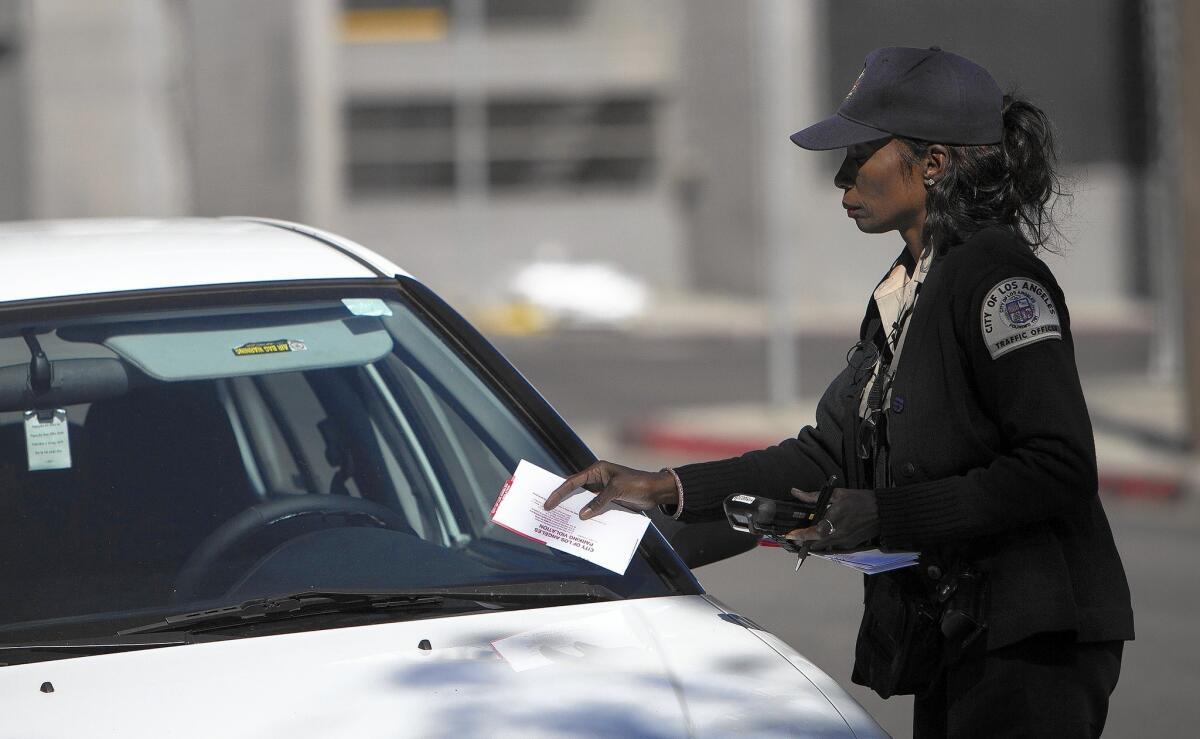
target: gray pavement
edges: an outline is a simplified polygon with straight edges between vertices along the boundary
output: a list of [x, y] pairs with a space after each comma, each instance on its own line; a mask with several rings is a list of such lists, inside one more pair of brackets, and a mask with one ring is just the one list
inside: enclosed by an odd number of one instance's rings
[[[766, 403], [766, 340], [761, 331], [740, 333], [728, 331], [670, 333], [662, 332], [597, 330], [562, 331], [530, 336], [493, 336], [494, 343], [538, 388], [572, 424], [597, 421], [614, 422], [641, 420], [660, 410], [735, 403]], [[1077, 358], [1084, 379], [1138, 377], [1147, 368], [1151, 337], [1137, 327], [1113, 327], [1077, 335]], [[817, 397], [842, 367], [858, 326], [840, 322], [799, 335], [795, 348], [799, 373], [797, 396]]]
[[[1164, 477], [1176, 483], [1177, 496], [1166, 500], [1133, 498], [1106, 492], [1105, 503], [1132, 586], [1138, 639], [1127, 647], [1121, 682], [1113, 698], [1107, 737], [1192, 735], [1200, 722], [1200, 648], [1193, 643], [1190, 628], [1200, 607], [1200, 581], [1192, 569], [1200, 559], [1200, 496], [1195, 492], [1196, 464], [1184, 454], [1183, 409], [1177, 389], [1146, 381], [1148, 336], [1136, 327], [1077, 333], [1077, 353], [1093, 418], [1102, 473], [1130, 479]], [[804, 401], [789, 409], [766, 409], [763, 373], [764, 340], [753, 332], [708, 332], [698, 330], [677, 332], [564, 332], [535, 337], [501, 338], [496, 342], [601, 456], [649, 470], [715, 456], [696, 448], [644, 445], [629, 431], [652, 423], [696, 436], [770, 439], [792, 434], [811, 412], [812, 400], [838, 368], [849, 341], [844, 331], [814, 331], [801, 337], [798, 347]], [[849, 669], [861, 606], [861, 579], [854, 572], [814, 559], [795, 575], [793, 559], [776, 549], [759, 549], [695, 572], [710, 593], [783, 637], [846, 686], [894, 737], [910, 736], [911, 699], [882, 700], [849, 682]]]

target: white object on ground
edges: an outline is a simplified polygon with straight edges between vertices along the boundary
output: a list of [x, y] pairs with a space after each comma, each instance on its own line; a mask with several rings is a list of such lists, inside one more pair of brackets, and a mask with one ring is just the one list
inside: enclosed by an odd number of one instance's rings
[[617, 323], [635, 318], [645, 311], [647, 300], [647, 290], [644, 284], [611, 265], [602, 263], [574, 263], [545, 261], [532, 263], [518, 271], [510, 283], [510, 291], [516, 296], [561, 318], [586, 323]]

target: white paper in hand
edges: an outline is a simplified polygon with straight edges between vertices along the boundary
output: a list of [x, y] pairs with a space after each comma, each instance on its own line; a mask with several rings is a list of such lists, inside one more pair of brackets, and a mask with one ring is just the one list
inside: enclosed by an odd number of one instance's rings
[[624, 574], [649, 523], [648, 517], [624, 510], [610, 508], [598, 516], [585, 520], [579, 519], [579, 510], [594, 497], [586, 492], [571, 497], [550, 512], [542, 509], [546, 499], [565, 479], [522, 459], [510, 480], [500, 494], [491, 512], [492, 519], [497, 525], [557, 550], [575, 555], [619, 574]]

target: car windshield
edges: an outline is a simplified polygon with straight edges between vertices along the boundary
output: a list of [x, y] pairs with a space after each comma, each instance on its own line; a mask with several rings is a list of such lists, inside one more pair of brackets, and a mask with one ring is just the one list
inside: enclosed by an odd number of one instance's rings
[[61, 638], [105, 634], [158, 617], [302, 590], [386, 591], [542, 581], [587, 581], [626, 597], [669, 594], [665, 581], [639, 553], [622, 576], [513, 534], [489, 522], [489, 508], [521, 458], [562, 475], [568, 472], [526, 423], [396, 292], [332, 293], [328, 298], [266, 304], [211, 297], [184, 305], [143, 298], [137, 311], [106, 314], [97, 302], [0, 326], [0, 623], [0, 643], [31, 634]]

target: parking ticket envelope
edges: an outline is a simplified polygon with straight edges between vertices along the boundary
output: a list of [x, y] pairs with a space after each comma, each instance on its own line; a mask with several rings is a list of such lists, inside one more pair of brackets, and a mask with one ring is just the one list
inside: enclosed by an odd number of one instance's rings
[[544, 501], [565, 479], [522, 459], [510, 480], [501, 492], [491, 512], [492, 520], [498, 525], [515, 533], [553, 548], [582, 558], [619, 574], [624, 574], [649, 524], [648, 517], [625, 510], [610, 508], [603, 513], [587, 520], [579, 519], [579, 510], [595, 496], [585, 493], [572, 496], [550, 512], [543, 509]]

